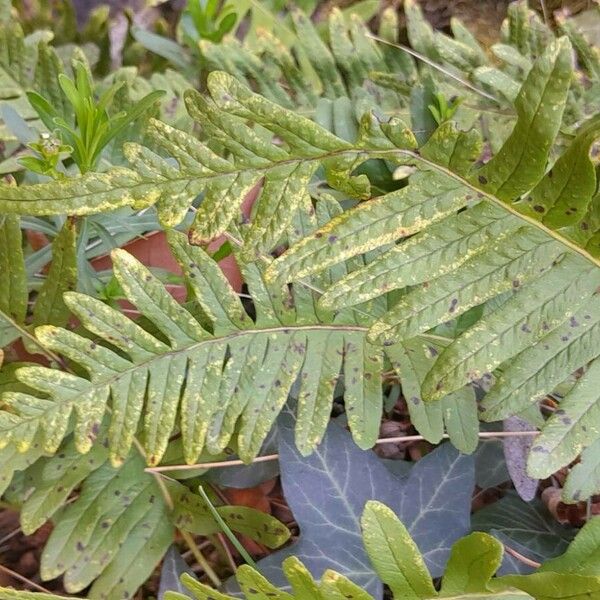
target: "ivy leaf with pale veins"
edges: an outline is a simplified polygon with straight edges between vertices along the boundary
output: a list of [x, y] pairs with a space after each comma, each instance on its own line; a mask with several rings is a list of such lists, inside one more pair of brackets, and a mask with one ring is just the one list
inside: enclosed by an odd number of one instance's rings
[[182, 574], [186, 573], [192, 577], [195, 577], [191, 569], [182, 558], [176, 546], [172, 544], [164, 557], [161, 569], [158, 599], [163, 600], [166, 592], [171, 591], [179, 592], [185, 595], [186, 591], [180, 579]]
[[336, 424], [330, 424], [323, 442], [310, 457], [303, 458], [295, 447], [292, 417], [286, 414], [280, 418], [279, 454], [284, 492], [301, 530], [298, 543], [271, 555], [259, 563], [261, 573], [275, 585], [287, 585], [281, 566], [283, 560], [290, 555], [298, 556], [317, 580], [328, 569], [334, 569], [378, 598], [382, 598], [382, 585], [368, 559], [363, 545], [360, 520], [366, 501], [377, 500], [389, 506], [405, 525], [420, 550], [433, 577], [441, 576], [453, 542], [469, 530], [470, 499], [474, 483], [474, 460], [470, 457], [461, 455], [447, 443], [417, 462], [406, 478], [398, 478], [370, 451], [362, 451], [353, 443], [350, 435]]
[[[523, 501], [515, 494], [509, 494], [500, 500], [478, 511], [473, 515], [472, 522], [473, 529], [490, 533], [506, 545], [518, 551], [536, 562], [541, 562], [565, 552], [576, 531], [573, 527], [559, 525], [540, 500], [535, 500], [529, 503]], [[505, 552], [504, 561], [499, 574], [518, 573], [530, 573], [531, 569], [520, 569], [525, 565], [518, 561], [512, 561], [510, 556]]]

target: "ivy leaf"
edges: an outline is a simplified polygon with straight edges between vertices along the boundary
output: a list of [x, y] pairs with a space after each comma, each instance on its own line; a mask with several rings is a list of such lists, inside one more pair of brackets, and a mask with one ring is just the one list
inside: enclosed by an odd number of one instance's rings
[[[538, 562], [543, 562], [548, 559], [564, 552], [573, 538], [575, 532], [573, 528], [559, 525], [541, 502], [537, 500], [530, 503], [524, 502], [514, 494], [509, 494], [497, 502], [476, 512], [473, 516], [472, 523], [473, 529], [480, 530], [491, 534], [515, 549], [525, 548], [524, 555]], [[503, 568], [503, 572], [514, 572], [514, 569], [504, 571], [510, 567], [510, 561], [505, 557]]]
[[163, 559], [161, 570], [158, 597], [159, 600], [163, 600], [166, 592], [171, 591], [179, 592], [185, 595], [186, 589], [181, 582], [181, 577], [185, 572], [191, 577], [195, 577], [193, 572], [181, 556], [176, 546], [171, 545]]
[[272, 555], [260, 562], [261, 572], [274, 584], [286, 585], [281, 564], [287, 556], [296, 555], [317, 579], [328, 569], [334, 569], [376, 597], [381, 599], [381, 584], [365, 553], [360, 526], [360, 518], [367, 500], [377, 500], [386, 504], [400, 518], [415, 541], [432, 575], [436, 577], [442, 574], [452, 543], [469, 529], [470, 498], [474, 483], [473, 458], [459, 455], [450, 445], [443, 445], [417, 463], [406, 478], [396, 478], [371, 451], [361, 451], [352, 441], [350, 435], [336, 424], [330, 424], [324, 439], [312, 455], [302, 458], [294, 444], [293, 421], [289, 415], [283, 415], [279, 428], [279, 454], [284, 492], [301, 530], [301, 536], [297, 543]]

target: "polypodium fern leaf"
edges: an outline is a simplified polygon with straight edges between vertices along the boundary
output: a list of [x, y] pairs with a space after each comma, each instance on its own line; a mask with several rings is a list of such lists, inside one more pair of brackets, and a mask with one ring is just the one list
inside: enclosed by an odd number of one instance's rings
[[[286, 230], [296, 207], [289, 203], [301, 197], [316, 169], [323, 165], [329, 182], [358, 197], [369, 197], [369, 182], [365, 176], [350, 177], [350, 173], [361, 163], [387, 149], [415, 147], [413, 134], [397, 119], [380, 125], [375, 119], [366, 119], [358, 139], [353, 143], [341, 139], [310, 120], [256, 95], [225, 73], [212, 72], [208, 80], [209, 96], [205, 97], [191, 90], [186, 93], [186, 103], [191, 116], [200, 122], [207, 136], [227, 150], [230, 158], [224, 158], [192, 136], [155, 120], [149, 122], [147, 133], [157, 149], [173, 159], [167, 160], [144, 146], [128, 143], [123, 151], [134, 169], [114, 168], [105, 173], [89, 173], [83, 176], [54, 182], [15, 188], [0, 185], [0, 210], [8, 214], [23, 213], [38, 215], [62, 213], [80, 215], [105, 211], [128, 205], [140, 208], [156, 203], [160, 218], [165, 225], [172, 226], [180, 222], [197, 196], [204, 192], [190, 235], [196, 243], [208, 241], [221, 234], [238, 213], [244, 197], [258, 183], [264, 179], [248, 247], [260, 253], [270, 251]], [[259, 124], [270, 132], [267, 139], [253, 130], [245, 121]]]
[[[326, 22], [327, 36], [322, 36], [310, 19], [299, 10], [292, 11], [292, 25], [297, 34], [291, 47], [265, 29], [258, 30], [255, 44], [243, 43], [232, 37], [226, 37], [219, 45], [206, 40], [200, 41], [200, 48], [211, 70], [226, 71], [250, 87], [254, 83], [256, 89], [266, 98], [287, 108], [299, 107], [318, 108], [322, 98], [333, 100], [342, 97], [349, 97], [359, 103], [374, 104], [384, 110], [394, 110], [406, 103], [399, 95], [378, 85], [369, 79], [372, 71], [399, 71], [409, 80], [416, 75], [411, 58], [396, 52], [388, 52], [371, 39], [368, 29], [355, 14], [346, 18], [339, 9], [333, 8]], [[397, 41], [398, 17], [394, 10], [388, 9], [382, 13], [379, 35], [391, 42]]]
[[19, 218], [14, 216], [6, 215], [0, 218], [0, 346], [5, 346], [19, 336], [19, 328], [24, 322], [27, 312], [28, 291]]
[[[97, 443], [83, 460], [72, 438], [67, 439], [57, 455], [40, 460], [24, 471], [21, 485], [27, 492], [20, 514], [21, 528], [27, 534], [31, 534], [51, 519], [55, 525], [42, 554], [40, 572], [42, 579], [48, 580], [64, 574], [65, 589], [75, 594], [93, 583], [88, 598], [124, 598], [130, 596], [147, 578], [173, 541], [176, 528], [208, 536], [220, 530], [203, 499], [175, 480], [157, 481], [154, 476], [144, 471], [144, 461], [138, 450], [134, 448], [121, 467], [115, 470], [109, 463], [103, 430]], [[223, 505], [215, 508], [230, 528], [270, 547], [278, 547], [290, 537], [287, 529], [275, 518], [250, 508]], [[175, 442], [170, 449], [170, 459], [179, 460], [180, 446]], [[78, 490], [78, 496], [72, 496], [74, 490]]]
[[[139, 425], [149, 465], [157, 465], [164, 453], [174, 427], [181, 431], [186, 461], [193, 464], [204, 447], [219, 453], [228, 443], [240, 418], [237, 446], [245, 461], [255, 457], [297, 378], [300, 382], [298, 434], [303, 452], [309, 452], [320, 439], [327, 424], [334, 384], [343, 369], [346, 401], [356, 441], [363, 447], [371, 447], [377, 437], [381, 402], [380, 376], [382, 365], [381, 350], [367, 342], [365, 325], [305, 318], [284, 308], [291, 299], [280, 289], [266, 287], [256, 266], [250, 290], [257, 289], [257, 318], [254, 324], [212, 259], [202, 249], [188, 245], [180, 233], [169, 236], [175, 256], [181, 264], [203, 316], [202, 323], [169, 295], [157, 279], [131, 256], [122, 250], [113, 251], [114, 272], [128, 300], [153, 324], [152, 333], [96, 299], [76, 293], [65, 293], [66, 304], [96, 339], [92, 339], [52, 326], [40, 326], [35, 333], [42, 344], [85, 368], [90, 378], [37, 366], [19, 368], [17, 377], [42, 394], [37, 396], [22, 392], [7, 392], [3, 397], [6, 409], [0, 413], [0, 424], [4, 445], [12, 440], [24, 451], [39, 431], [43, 436], [44, 448], [54, 452], [68, 431], [70, 419], [74, 414], [76, 445], [81, 452], [91, 448], [109, 403], [111, 412], [108, 434], [111, 460], [117, 465], [126, 458]], [[325, 351], [330, 358], [320, 369], [313, 369]], [[275, 308], [268, 313], [262, 309], [269, 304]]]
[[[324, 291], [319, 306], [329, 310], [347, 309], [395, 290], [403, 290], [394, 306], [370, 325], [369, 340], [389, 346], [392, 363], [396, 357], [394, 347], [493, 299], [482, 318], [446, 346], [423, 379], [421, 393], [424, 400], [440, 400], [469, 383], [496, 376], [494, 384], [480, 406], [483, 420], [497, 420], [524, 410], [598, 355], [598, 322], [600, 273], [595, 245], [578, 246], [569, 239], [575, 229], [592, 230], [598, 206], [595, 169], [589, 155], [591, 142], [598, 136], [596, 118], [583, 125], [575, 139], [545, 174], [552, 144], [560, 125], [570, 80], [570, 45], [563, 40], [549, 47], [533, 65], [516, 101], [519, 115], [513, 131], [497, 155], [477, 171], [467, 161], [456, 161], [458, 150], [464, 151], [460, 133], [446, 125], [438, 129], [412, 162], [420, 170], [411, 176], [407, 187], [355, 206], [288, 249], [267, 268], [268, 281], [297, 281], [354, 256], [390, 244], [395, 244], [364, 267], [343, 277]], [[572, 414], [553, 417], [537, 451], [554, 467], [570, 460], [598, 436], [589, 429], [591, 422], [597, 423], [591, 373], [564, 401]], [[540, 472], [535, 459], [531, 458], [530, 469]]]
[[25, 118], [35, 118], [35, 113], [28, 103], [25, 97], [25, 91], [29, 87], [33, 74], [36, 58], [35, 46], [25, 44], [23, 32], [19, 24], [12, 23], [2, 23], [0, 29], [0, 100], [7, 102], [11, 105]]

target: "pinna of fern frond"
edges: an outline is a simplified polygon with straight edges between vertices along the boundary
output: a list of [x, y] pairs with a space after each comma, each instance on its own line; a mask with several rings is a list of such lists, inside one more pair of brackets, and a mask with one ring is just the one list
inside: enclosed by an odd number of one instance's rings
[[[114, 272], [128, 299], [151, 325], [142, 326], [98, 300], [75, 292], [64, 294], [67, 306], [91, 334], [84, 337], [60, 327], [42, 326], [35, 333], [42, 344], [85, 370], [86, 376], [33, 365], [19, 369], [16, 376], [35, 392], [8, 392], [2, 397], [6, 408], [0, 412], [0, 427], [4, 444], [15, 443], [24, 452], [40, 434], [45, 451], [54, 452], [72, 426], [78, 450], [85, 452], [92, 447], [105, 413], [109, 417], [108, 441], [112, 463], [119, 464], [126, 457], [138, 431], [150, 466], [160, 462], [173, 431], [181, 432], [186, 462], [194, 463], [204, 448], [216, 454], [232, 443], [246, 462], [255, 457], [297, 380], [298, 409], [297, 444], [303, 453], [309, 453], [321, 439], [329, 419], [334, 390], [342, 371], [348, 375], [344, 379], [344, 392], [356, 441], [363, 447], [371, 447], [377, 438], [382, 398], [379, 384], [383, 361], [381, 349], [367, 342], [365, 326], [298, 317], [282, 322], [276, 314], [290, 314], [281, 308], [252, 320], [214, 261], [201, 248], [188, 245], [184, 235], [170, 231], [169, 238], [174, 253], [182, 267], [201, 315], [200, 320], [189, 310], [175, 301], [149, 270], [122, 249], [113, 251]], [[258, 295], [276, 306], [287, 300], [279, 292], [274, 296], [257, 272], [251, 282]]]

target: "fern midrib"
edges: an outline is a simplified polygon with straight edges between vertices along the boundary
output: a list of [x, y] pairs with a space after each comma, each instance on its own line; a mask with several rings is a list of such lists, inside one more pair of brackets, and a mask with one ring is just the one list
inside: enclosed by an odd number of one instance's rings
[[39, 349], [41, 354], [45, 355], [49, 360], [54, 361], [64, 366], [64, 362], [60, 357], [50, 350], [49, 350], [29, 331], [23, 325], [18, 323], [15, 319], [0, 309], [0, 319], [4, 319], [8, 324], [18, 331], [20, 335], [35, 345]]
[[600, 258], [596, 258], [586, 250], [563, 236], [557, 231], [552, 229], [536, 219], [520, 212], [507, 203], [498, 198], [492, 194], [481, 189], [465, 178], [449, 169], [427, 159], [412, 151], [403, 149], [399, 149], [391, 151], [411, 156], [416, 161], [425, 164], [431, 169], [436, 170], [456, 180], [476, 193], [489, 200], [498, 206], [524, 221], [530, 225], [539, 229], [556, 240], [582, 256], [596, 267], [600, 267]]
[[[416, 151], [398, 148], [380, 150], [364, 148], [354, 148], [328, 152], [313, 157], [289, 158], [263, 166], [256, 166], [232, 165], [232, 171], [216, 172], [199, 176], [188, 175], [156, 182], [143, 179], [130, 186], [121, 186], [100, 193], [115, 194], [120, 190], [130, 190], [155, 184], [156, 189], [160, 190], [166, 186], [182, 182], [204, 181], [208, 182], [220, 178], [224, 178], [247, 171], [252, 171], [258, 174], [265, 174], [283, 165], [306, 162], [322, 162], [328, 159], [339, 157], [364, 155], [366, 161], [370, 158], [393, 158], [398, 155], [404, 155], [434, 171], [440, 172], [476, 193], [481, 198], [485, 198], [530, 225], [537, 228], [578, 254], [582, 256], [596, 267], [600, 267], [600, 258], [596, 258], [586, 250], [538, 220], [521, 212], [492, 194], [478, 187], [467, 179], [448, 168], [438, 164], [422, 156]], [[37, 204], [47, 202], [57, 202], [57, 197], [51, 197], [22, 200], [2, 198], [1, 191], [2, 187], [16, 189], [11, 186], [0, 186], [0, 203], [29, 204]], [[99, 194], [97, 190], [90, 190], [69, 198], [84, 198]], [[136, 178], [140, 177], [135, 170], [126, 168], [118, 168], [114, 171], [128, 171]], [[5, 213], [14, 214], [23, 214], [18, 210], [12, 210], [6, 205], [3, 209]], [[31, 214], [43, 215], [54, 214], [35, 210]], [[110, 175], [113, 171], [109, 171], [103, 175]]]
[[[191, 353], [206, 344], [222, 344], [245, 335], [253, 336], [258, 334], [287, 333], [295, 333], [303, 331], [343, 331], [363, 333], [367, 334], [368, 328], [359, 326], [330, 324], [324, 325], [310, 325], [298, 326], [290, 325], [268, 328], [240, 330], [224, 336], [205, 339], [184, 347], [175, 349], [153, 356], [145, 361], [134, 363], [128, 368], [102, 380], [89, 380], [91, 386], [106, 386], [110, 387], [121, 378], [143, 368], [149, 368], [156, 361], [162, 360], [168, 357]], [[35, 415], [27, 419], [21, 419], [19, 425], [27, 422], [39, 420], [39, 415]], [[73, 397], [66, 401], [73, 402]]]
[[[324, 153], [318, 157], [296, 159], [292, 158], [280, 161], [268, 166], [252, 168], [254, 171], [266, 173], [282, 165], [296, 162], [300, 163], [306, 161], [322, 161], [331, 158], [364, 154], [370, 158], [382, 158], [399, 154], [411, 157], [412, 159], [425, 165], [430, 169], [440, 172], [457, 181], [477, 194], [479, 194], [501, 208], [547, 234], [583, 257], [595, 266], [600, 268], [600, 258], [596, 258], [586, 250], [563, 236], [540, 221], [517, 210], [510, 205], [494, 195], [478, 187], [467, 179], [448, 168], [438, 164], [422, 156], [417, 152], [406, 149], [373, 150], [361, 148]], [[227, 173], [218, 173], [201, 179], [211, 179], [231, 175], [244, 169], [237, 169]], [[192, 179], [188, 177], [181, 180]]]

